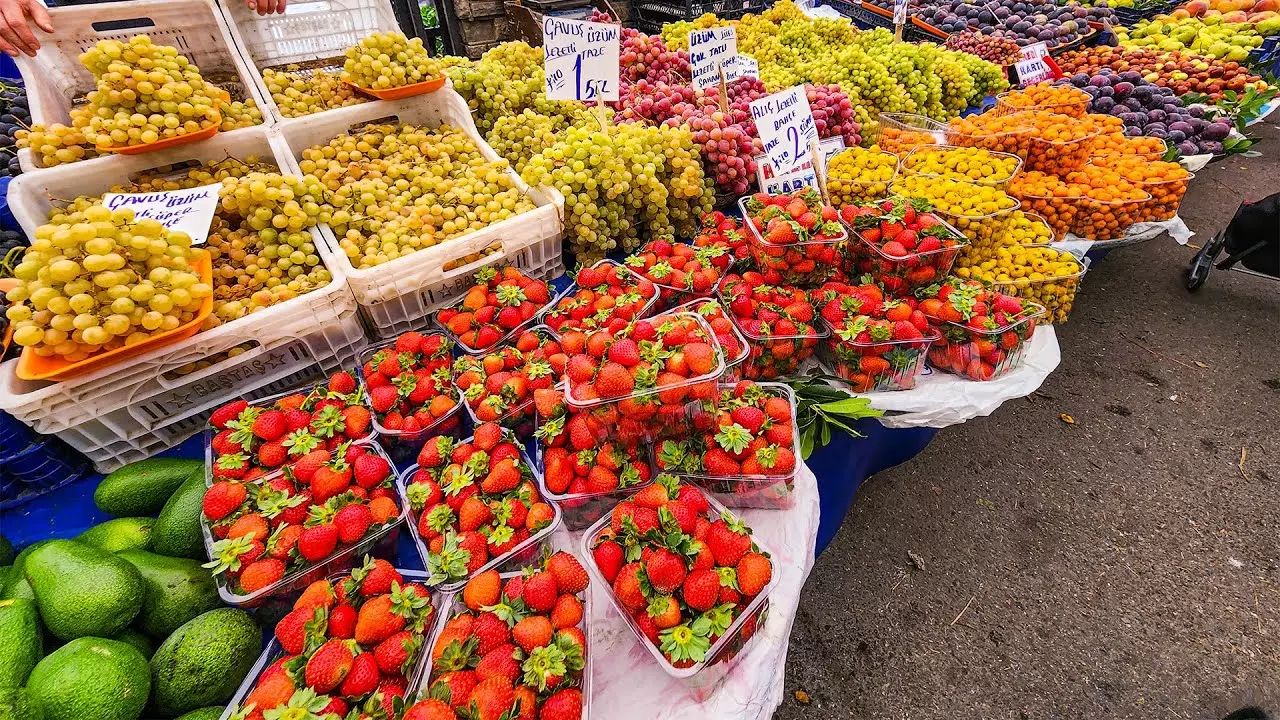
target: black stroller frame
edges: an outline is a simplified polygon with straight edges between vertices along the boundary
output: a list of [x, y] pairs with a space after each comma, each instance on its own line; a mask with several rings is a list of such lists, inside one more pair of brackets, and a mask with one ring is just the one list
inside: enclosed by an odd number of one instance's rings
[[[1238, 246], [1228, 253], [1226, 257], [1219, 261], [1218, 257], [1227, 247], [1230, 238], [1231, 222], [1227, 227], [1211, 238], [1193, 258], [1186, 270], [1186, 287], [1189, 292], [1196, 292], [1206, 282], [1212, 269], [1231, 271], [1273, 280], [1280, 280], [1279, 276], [1253, 270], [1239, 264], [1247, 258], [1275, 247], [1277, 238], [1262, 237], [1242, 248]], [[1244, 206], [1243, 202], [1233, 217], [1233, 222]]]

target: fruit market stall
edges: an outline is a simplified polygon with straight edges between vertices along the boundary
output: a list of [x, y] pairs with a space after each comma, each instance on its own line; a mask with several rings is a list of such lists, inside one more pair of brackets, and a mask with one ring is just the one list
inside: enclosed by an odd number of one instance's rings
[[[1277, 28], [1267, 1], [1162, 8], [945, 0], [909, 4], [911, 33], [894, 34], [892, 3], [859, 5], [859, 25], [783, 0], [735, 19], [688, 17], [647, 35], [595, 10], [581, 36], [617, 52], [605, 78], [589, 52], [508, 41], [475, 59], [438, 57], [399, 31], [380, 0], [319, 0], [264, 17], [212, 0], [55, 8], [59, 29], [40, 56], [20, 60], [25, 92], [0, 88], [19, 162], [6, 196], [16, 227], [2, 259], [6, 359], [0, 363], [0, 622], [27, 640], [0, 660], [0, 707], [43, 720], [383, 719], [647, 717], [769, 717], [781, 700], [788, 639], [808, 570], [840, 526], [863, 479], [912, 457], [945, 427], [982, 417], [1036, 390], [1060, 360], [1059, 335], [1087, 282], [1091, 250], [1191, 234], [1177, 214], [1200, 163], [1252, 148], [1246, 133], [1276, 95], [1255, 59]], [[114, 686], [99, 689], [73, 667], [99, 664]], [[562, 61], [578, 53], [571, 96]], [[1093, 46], [1110, 26], [1120, 45]]]

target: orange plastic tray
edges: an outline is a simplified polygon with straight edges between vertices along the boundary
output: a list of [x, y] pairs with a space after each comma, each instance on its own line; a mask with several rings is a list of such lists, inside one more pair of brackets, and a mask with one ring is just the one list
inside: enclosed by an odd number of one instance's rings
[[343, 81], [348, 85], [360, 92], [382, 100], [395, 100], [436, 91], [444, 86], [447, 77], [443, 76], [439, 78], [409, 85], [382, 90], [363, 87], [349, 81]]
[[115, 147], [105, 147], [98, 144], [97, 149], [101, 152], [107, 152], [125, 155], [135, 155], [162, 150], [201, 140], [208, 139], [220, 131], [221, 118], [220, 114], [215, 123], [199, 131], [164, 139], [153, 143]]
[[[69, 362], [53, 356], [39, 356], [30, 348], [23, 348], [15, 373], [20, 379], [57, 382], [93, 371], [109, 365], [128, 360], [165, 345], [189, 338], [198, 332], [202, 323], [212, 313], [213, 299], [211, 294], [204, 301], [193, 319], [173, 330], [160, 333], [136, 344], [101, 353], [77, 362]], [[211, 257], [207, 251], [199, 250], [196, 259], [196, 266], [199, 270], [202, 281], [211, 284], [213, 278]]]

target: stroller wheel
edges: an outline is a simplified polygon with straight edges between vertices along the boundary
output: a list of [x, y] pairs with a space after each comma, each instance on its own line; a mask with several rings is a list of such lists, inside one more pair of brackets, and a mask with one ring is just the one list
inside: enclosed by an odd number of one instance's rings
[[1196, 292], [1207, 280], [1218, 253], [1222, 246], [1221, 235], [1213, 238], [1195, 255], [1186, 270], [1186, 287], [1189, 292]]

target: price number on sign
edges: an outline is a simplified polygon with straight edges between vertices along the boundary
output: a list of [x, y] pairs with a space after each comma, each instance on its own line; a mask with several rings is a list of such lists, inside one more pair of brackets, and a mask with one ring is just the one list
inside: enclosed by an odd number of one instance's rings
[[618, 100], [619, 52], [620, 25], [572, 20], [548, 15], [543, 22], [545, 89], [547, 98], [552, 100], [613, 101]]
[[798, 86], [749, 103], [752, 115], [766, 154], [779, 173], [792, 172], [810, 160], [810, 147], [819, 140], [816, 125], [804, 89]]
[[745, 55], [737, 55], [722, 65], [725, 75], [726, 82], [730, 82], [743, 77], [750, 77], [759, 78], [759, 67], [758, 62], [749, 56]]
[[1041, 58], [1018, 61], [1015, 65], [1015, 70], [1020, 87], [1027, 87], [1042, 82], [1054, 79], [1053, 69]]

